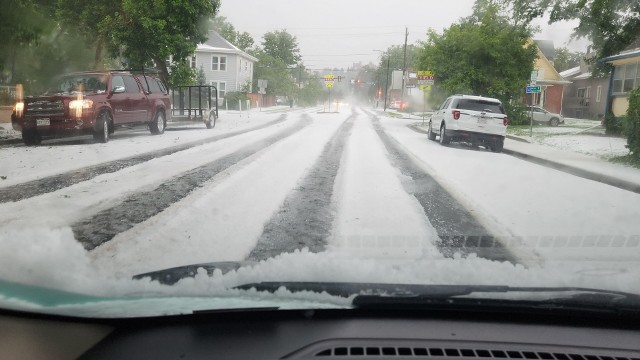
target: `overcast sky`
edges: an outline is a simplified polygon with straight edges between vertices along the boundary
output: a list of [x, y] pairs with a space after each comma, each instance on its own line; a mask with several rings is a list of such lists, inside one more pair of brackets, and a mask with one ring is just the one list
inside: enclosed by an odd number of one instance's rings
[[[390, 46], [404, 43], [405, 25], [409, 32], [408, 43], [415, 43], [425, 39], [427, 30], [432, 28], [440, 32], [461, 18], [471, 14], [474, 0], [274, 0], [223, 0], [219, 15], [224, 16], [240, 31], [246, 31], [252, 34], [257, 44], [261, 43], [262, 35], [269, 31], [285, 29], [297, 37], [304, 64], [311, 69], [330, 67], [346, 68], [357, 62], [365, 64], [370, 62], [377, 63], [380, 55], [373, 49], [384, 50]], [[572, 29], [576, 25], [569, 23], [548, 25], [542, 20], [535, 23], [543, 28], [534, 38], [553, 40], [556, 47], [566, 46], [575, 51], [585, 51], [588, 44], [585, 40], [569, 42]]]

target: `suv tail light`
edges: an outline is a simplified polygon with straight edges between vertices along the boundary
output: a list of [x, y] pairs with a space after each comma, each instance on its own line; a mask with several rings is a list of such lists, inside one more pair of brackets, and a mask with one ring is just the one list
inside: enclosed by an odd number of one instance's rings
[[503, 120], [503, 125], [506, 126], [508, 125], [509, 121], [508, 117], [505, 117]]
[[454, 120], [459, 120], [460, 116], [460, 111], [456, 110], [453, 110], [452, 112]]

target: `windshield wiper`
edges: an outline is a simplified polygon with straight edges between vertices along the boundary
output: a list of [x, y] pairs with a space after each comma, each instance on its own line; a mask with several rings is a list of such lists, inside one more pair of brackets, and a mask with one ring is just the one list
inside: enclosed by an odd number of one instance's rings
[[151, 278], [151, 280], [159, 281], [161, 284], [168, 285], [172, 285], [184, 278], [190, 277], [194, 277], [197, 273], [198, 268], [203, 268], [210, 277], [215, 270], [220, 270], [224, 274], [230, 271], [239, 269], [241, 267], [254, 264], [254, 262], [240, 261], [236, 262], [230, 261], [228, 262], [215, 262], [183, 266], [166, 269], [140, 274], [133, 276], [133, 279]]

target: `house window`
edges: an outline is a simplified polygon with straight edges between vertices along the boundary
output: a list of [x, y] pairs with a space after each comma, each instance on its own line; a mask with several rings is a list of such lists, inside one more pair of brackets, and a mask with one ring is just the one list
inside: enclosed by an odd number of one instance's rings
[[221, 82], [211, 81], [211, 85], [215, 86], [217, 88], [218, 92], [218, 98], [224, 98], [226, 94], [226, 82]]
[[226, 62], [227, 58], [224, 56], [212, 56], [212, 70], [215, 71], [226, 71]]
[[601, 92], [602, 88], [601, 85], [599, 85], [597, 86], [596, 95], [596, 102], [600, 102], [601, 100]]
[[633, 63], [635, 64], [628, 64], [625, 66], [625, 70], [623, 88], [623, 92], [628, 92], [633, 90], [634, 88], [634, 84], [637, 73], [637, 63]]
[[587, 106], [589, 105], [590, 91], [590, 87], [586, 87], [588, 88], [579, 88], [577, 92], [577, 97], [579, 98], [578, 102], [580, 105]]
[[245, 65], [244, 68], [245, 72], [248, 71], [248, 61], [245, 61]]
[[191, 68], [195, 69], [196, 68], [196, 64], [197, 56], [194, 54], [191, 58], [191, 65], [190, 63]]
[[612, 93], [620, 93], [622, 92], [622, 88], [624, 76], [624, 66], [616, 66], [614, 70], [614, 77], [613, 84]]

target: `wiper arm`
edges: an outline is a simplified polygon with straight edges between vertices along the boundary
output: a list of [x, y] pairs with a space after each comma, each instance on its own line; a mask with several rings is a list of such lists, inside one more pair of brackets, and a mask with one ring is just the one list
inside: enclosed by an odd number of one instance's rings
[[190, 265], [171, 268], [140, 274], [133, 276], [133, 279], [151, 278], [151, 280], [159, 281], [161, 284], [168, 285], [172, 285], [184, 278], [190, 277], [194, 277], [197, 273], [198, 268], [203, 268], [210, 277], [215, 270], [219, 270], [224, 274], [230, 271], [239, 269], [241, 267], [254, 264], [254, 262], [244, 262], [240, 261], [238, 262], [216, 262]]

